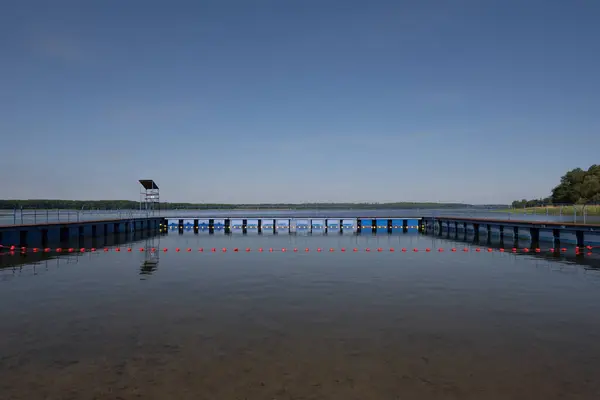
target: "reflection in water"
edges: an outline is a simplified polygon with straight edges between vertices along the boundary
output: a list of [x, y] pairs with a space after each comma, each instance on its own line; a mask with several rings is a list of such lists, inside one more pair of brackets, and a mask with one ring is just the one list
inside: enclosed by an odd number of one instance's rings
[[142, 275], [141, 279], [145, 279], [145, 276], [152, 275], [158, 268], [160, 249], [160, 235], [147, 237], [144, 243], [144, 260], [140, 268], [140, 275]]
[[[127, 244], [137, 243], [143, 240], [145, 248], [148, 248], [145, 243], [155, 243], [155, 247], [158, 247], [160, 242], [160, 234], [152, 232], [137, 232], [133, 234], [114, 234], [103, 237], [95, 238], [74, 238], [70, 240], [52, 243], [47, 246], [54, 251], [47, 253], [42, 251], [36, 252], [32, 252], [30, 248], [25, 254], [18, 251], [9, 251], [5, 248], [0, 250], [0, 271], [5, 268], [16, 268], [24, 266], [36, 266], [50, 260], [59, 259], [63, 262], [69, 264], [77, 264], [80, 257], [90, 257], [97, 256], [101, 253], [100, 249], [107, 247], [112, 247]], [[93, 253], [88, 252], [80, 253], [79, 248], [91, 249], [92, 247], [99, 250]], [[58, 253], [53, 250], [57, 248], [62, 248], [64, 252]], [[148, 260], [152, 262], [152, 256], [148, 255]], [[71, 253], [68, 249], [72, 249]]]
[[144, 261], [141, 266], [140, 269], [140, 275], [152, 275], [157, 269], [158, 263], [157, 259], [156, 261]]
[[[581, 267], [566, 260], [543, 259], [543, 254], [451, 252], [327, 252], [319, 253], [152, 252], [150, 248], [291, 247], [427, 248], [462, 246], [444, 238], [419, 235], [252, 235], [240, 236], [189, 234], [139, 239], [132, 252], [104, 252], [64, 255], [33, 266], [37, 274], [0, 282], [0, 398], [165, 399], [473, 399], [597, 399], [600, 392], [600, 319], [600, 274], [582, 273]], [[65, 268], [67, 257], [77, 258], [77, 264]], [[31, 271], [32, 265], [23, 265], [23, 271]], [[155, 273], [160, 253], [160, 273]]]
[[[491, 235], [483, 232], [478, 235], [473, 232], [450, 230], [444, 230], [440, 236], [439, 230], [425, 234], [434, 241], [438, 240], [447, 241], [439, 245], [442, 247], [447, 246], [448, 242], [462, 243], [471, 246], [485, 246], [496, 250], [501, 249], [505, 249], [507, 253], [512, 253], [512, 248], [519, 249], [513, 256], [520, 257], [535, 257], [535, 258], [579, 265], [585, 267], [585, 270], [600, 270], [600, 255], [598, 251], [594, 252], [587, 249], [578, 253], [575, 252], [575, 246], [571, 244], [563, 244], [562, 248], [567, 248], [566, 252], [562, 252], [555, 241], [542, 241], [536, 242], [532, 240], [527, 241], [521, 238], [509, 236], [509, 237]], [[525, 253], [521, 250], [525, 248], [531, 249], [529, 253]], [[544, 249], [538, 253], [532, 250], [536, 248]], [[554, 253], [547, 250], [554, 247]]]

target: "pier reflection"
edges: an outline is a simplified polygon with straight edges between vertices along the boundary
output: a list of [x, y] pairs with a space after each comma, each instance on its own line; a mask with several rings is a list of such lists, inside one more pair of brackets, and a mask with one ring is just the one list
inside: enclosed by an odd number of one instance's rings
[[[0, 253], [0, 271], [7, 270], [18, 270], [26, 265], [36, 269], [63, 264], [70, 264], [77, 263], [80, 257], [96, 257], [100, 255], [101, 251], [93, 252], [80, 252], [79, 249], [83, 248], [88, 250], [92, 248], [100, 249], [106, 247], [113, 247], [128, 244], [138, 243], [146, 248], [153, 247], [159, 248], [161, 234], [145, 231], [139, 232], [115, 234], [97, 238], [75, 238], [54, 243], [48, 243], [46, 246], [52, 249], [60, 248], [65, 249], [60, 253], [53, 251], [47, 253], [42, 251], [34, 252], [30, 249], [22, 254], [19, 248], [12, 251], [4, 249]], [[158, 263], [158, 252], [155, 254], [148, 250], [145, 259], [148, 263], [148, 268], [153, 265], [152, 271], [156, 270]]]
[[160, 249], [160, 235], [154, 235], [146, 238], [144, 242], [144, 260], [140, 267], [140, 275], [142, 280], [147, 279], [147, 277], [152, 275], [158, 269]]
[[[428, 232], [423, 235], [433, 238], [434, 244], [439, 241], [439, 247], [448, 248], [448, 242], [469, 246], [484, 246], [495, 250], [504, 249], [506, 250], [504, 254], [519, 257], [532, 257], [549, 261], [555, 261], [564, 263], [581, 265], [587, 270], [595, 270], [600, 271], [600, 253], [587, 250], [576, 253], [574, 245], [570, 244], [566, 245], [564, 243], [562, 247], [568, 250], [564, 252], [561, 251], [560, 242], [528, 240], [516, 237], [497, 237], [487, 234], [453, 230], [451, 231], [444, 231], [442, 235], [437, 232]], [[526, 253], [521, 250], [527, 248], [532, 251]], [[513, 247], [519, 251], [513, 253], [512, 251]], [[533, 250], [537, 248], [541, 249], [539, 253]], [[549, 251], [549, 249], [555, 249], [555, 251]]]

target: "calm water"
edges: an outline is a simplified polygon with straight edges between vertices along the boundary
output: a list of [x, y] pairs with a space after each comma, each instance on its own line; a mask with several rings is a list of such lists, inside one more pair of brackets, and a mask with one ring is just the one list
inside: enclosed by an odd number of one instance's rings
[[7, 265], [33, 259], [0, 255], [5, 268], [0, 270], [0, 399], [318, 399], [600, 399], [600, 275], [594, 255], [576, 262], [544, 256], [491, 253], [312, 252], [175, 253], [173, 248], [283, 248], [413, 248], [464, 247], [464, 243], [410, 234], [389, 235], [297, 235], [196, 235], [187, 232], [136, 243], [135, 247], [151, 245], [172, 250], [158, 254], [158, 266], [142, 267], [144, 252], [72, 255], [13, 267]]

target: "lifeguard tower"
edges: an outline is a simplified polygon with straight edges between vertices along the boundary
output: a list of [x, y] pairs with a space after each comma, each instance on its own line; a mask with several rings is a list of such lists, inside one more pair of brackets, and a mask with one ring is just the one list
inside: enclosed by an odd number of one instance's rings
[[[143, 189], [140, 193], [140, 212], [146, 212], [148, 217], [152, 216], [156, 216], [160, 214], [160, 193], [159, 188], [153, 180], [148, 179], [139, 181]], [[148, 232], [145, 239], [144, 254], [144, 259], [140, 268], [140, 275], [151, 275], [157, 269], [159, 261], [159, 253], [158, 248], [160, 244], [160, 236], [158, 236], [153, 233]]]
[[160, 197], [159, 188], [153, 180], [139, 180], [139, 183], [142, 185], [143, 189], [140, 194], [140, 211], [146, 211], [148, 214], [148, 216], [154, 216], [159, 214], [160, 210]]

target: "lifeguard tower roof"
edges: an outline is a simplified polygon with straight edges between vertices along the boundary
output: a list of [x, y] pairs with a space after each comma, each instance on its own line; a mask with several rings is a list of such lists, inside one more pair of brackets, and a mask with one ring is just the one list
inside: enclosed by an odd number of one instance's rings
[[139, 180], [139, 182], [143, 187], [146, 190], [157, 190], [159, 189], [155, 182], [152, 180]]

